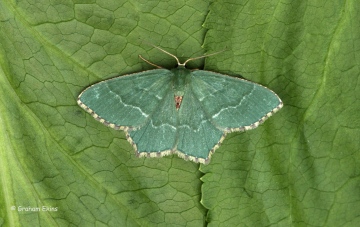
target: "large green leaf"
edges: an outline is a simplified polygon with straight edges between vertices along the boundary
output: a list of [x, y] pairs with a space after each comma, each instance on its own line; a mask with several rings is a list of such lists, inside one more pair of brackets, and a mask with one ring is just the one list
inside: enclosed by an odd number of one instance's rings
[[[205, 173], [203, 188], [202, 202], [208, 210], [208, 220], [211, 225], [233, 226], [240, 223], [244, 226], [268, 226], [272, 225], [289, 226], [356, 226], [360, 220], [359, 205], [360, 207], [360, 152], [360, 86], [359, 82], [360, 42], [360, 5], [352, 1], [255, 1], [245, 1], [241, 4], [234, 0], [230, 3], [212, 3], [205, 27], [209, 29], [206, 37], [207, 45], [219, 47], [227, 46], [230, 50], [226, 58], [219, 56], [208, 59], [207, 66], [212, 69], [241, 73], [248, 78], [269, 86], [283, 99], [284, 108], [261, 127], [256, 130], [240, 134], [233, 134], [216, 154], [211, 165], [199, 168]], [[218, 19], [215, 15], [223, 15], [222, 19]]]
[[[360, 59], [360, 6], [354, 1], [277, 1], [194, 1], [93, 1], [77, 0], [47, 1], [16, 1], [6, 0], [0, 2], [0, 195], [0, 226], [52, 226], [56, 225], [111, 226], [201, 226], [205, 225], [236, 226], [355, 226], [360, 220], [358, 209], [360, 205], [360, 157], [359, 153], [360, 111], [359, 63]], [[142, 159], [136, 158], [122, 131], [115, 131], [100, 124], [76, 105], [76, 97], [88, 85], [121, 74], [136, 72], [152, 67], [138, 59], [139, 54], [159, 65], [169, 68], [174, 67], [175, 61], [142, 41], [155, 44], [179, 56], [182, 60], [208, 52], [226, 49], [223, 53], [207, 58], [205, 68], [234, 75], [240, 74], [246, 78], [264, 85], [277, 92], [284, 102], [284, 108], [256, 130], [229, 134], [221, 147], [215, 152], [209, 165], [205, 166], [185, 161], [175, 156], [158, 159]], [[192, 62], [191, 67], [202, 67], [203, 61]]]

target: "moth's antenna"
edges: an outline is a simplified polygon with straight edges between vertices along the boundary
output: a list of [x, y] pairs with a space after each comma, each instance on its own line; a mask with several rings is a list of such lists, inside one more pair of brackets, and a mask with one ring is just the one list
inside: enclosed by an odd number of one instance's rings
[[155, 64], [144, 58], [140, 55], [138, 55], [140, 59], [141, 59], [147, 63], [158, 68], [163, 68]]
[[[214, 53], [208, 54], [206, 54], [202, 56], [191, 58], [190, 58], [183, 63], [180, 63], [179, 59], [174, 55], [168, 52], [161, 48], [150, 43], [146, 42], [147, 44], [152, 46], [157, 49], [171, 56], [176, 59], [178, 66], [184, 66], [185, 68], [186, 63], [188, 63], [190, 61], [203, 58], [214, 55], [218, 54], [225, 51], [226, 49], [226, 48], [220, 51]], [[162, 68], [150, 62], [143, 58], [139, 55], [140, 58], [146, 62], [150, 64], [159, 68]]]
[[171, 56], [176, 59], [176, 60], [179, 66], [180, 65], [184, 65], [180, 63], [178, 58], [174, 55], [166, 51], [161, 48], [150, 43], [148, 43], [148, 44], [161, 51]]
[[190, 61], [203, 58], [214, 55], [218, 54], [225, 51], [226, 49], [226, 48], [222, 50], [214, 53], [208, 54], [206, 54], [202, 56], [191, 58], [190, 58], [183, 63], [182, 65], [185, 66], [187, 62], [188, 63]]

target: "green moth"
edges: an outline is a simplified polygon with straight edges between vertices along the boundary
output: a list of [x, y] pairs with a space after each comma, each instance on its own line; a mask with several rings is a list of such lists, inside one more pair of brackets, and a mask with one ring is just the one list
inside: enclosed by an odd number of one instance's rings
[[138, 157], [161, 157], [175, 152], [179, 157], [199, 163], [207, 164], [215, 150], [220, 146], [227, 133], [237, 131], [243, 131], [256, 128], [284, 105], [279, 97], [272, 91], [261, 85], [242, 79], [204, 70], [190, 70], [185, 68], [185, 64], [190, 61], [201, 57], [189, 59], [181, 64], [177, 57], [155, 46], [155, 47], [175, 58], [179, 66], [171, 70], [161, 68], [117, 77], [94, 84], [83, 91], [78, 98], [78, 104], [100, 122], [116, 130], [124, 130], [128, 141], [132, 144]]

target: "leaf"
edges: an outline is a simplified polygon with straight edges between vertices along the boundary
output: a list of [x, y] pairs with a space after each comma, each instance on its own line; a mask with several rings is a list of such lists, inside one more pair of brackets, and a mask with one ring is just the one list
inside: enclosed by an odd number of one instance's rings
[[[360, 205], [359, 183], [359, 93], [359, 73], [360, 33], [357, 24], [360, 18], [358, 5], [353, 1], [332, 1], [318, 0], [309, 2], [279, 1], [217, 1], [209, 5], [203, 1], [66, 1], [52, 2], [44, 0], [36, 3], [29, 1], [0, 1], [0, 8], [0, 145], [0, 225], [9, 226], [103, 225], [114, 226], [217, 226], [247, 225], [252, 226], [354, 226], [359, 222], [358, 209]], [[176, 62], [141, 41], [151, 42], [178, 56], [181, 60], [226, 48], [225, 52], [206, 59], [205, 69], [233, 75], [240, 74], [248, 79], [266, 86], [276, 92], [284, 102], [283, 109], [256, 129], [243, 133], [230, 133], [214, 155], [209, 166], [198, 165], [172, 156], [159, 159], [140, 159], [136, 157], [123, 132], [104, 127], [76, 105], [76, 97], [88, 85], [119, 75], [153, 68], [137, 58], [139, 54], [163, 67], [172, 68]], [[188, 67], [199, 68], [204, 63], [199, 60]]]
[[[240, 134], [234, 134], [225, 141], [223, 145], [214, 156], [211, 165], [199, 168], [204, 172], [202, 190], [202, 203], [209, 210], [207, 220], [210, 226], [334, 226], [355, 226], [360, 219], [356, 207], [360, 205], [359, 182], [359, 160], [360, 96], [359, 76], [360, 38], [359, 27], [354, 25], [359, 19], [360, 7], [353, 1], [315, 1], [309, 2], [279, 1], [251, 2], [228, 1], [211, 3], [210, 13], [204, 26], [208, 29], [205, 47], [211, 49], [220, 49], [227, 46], [227, 57], [215, 56], [206, 60], [206, 68], [243, 74], [246, 78], [265, 85], [274, 90], [283, 100], [284, 106], [281, 111], [256, 130]], [[216, 15], [223, 15], [220, 20]]]
[[[205, 32], [201, 27], [206, 15], [202, 12], [208, 5], [203, 2], [188, 2], [188, 6], [178, 9], [184, 2], [160, 3], [155, 4], [122, 2], [106, 2], [86, 4], [63, 1], [56, 4], [44, 0], [40, 3], [2, 1], [0, 5], [1, 25], [1, 96], [1, 178], [1, 225], [26, 226], [99, 225], [122, 226], [152, 226], [179, 225], [202, 226], [206, 210], [200, 203], [200, 173], [196, 164], [173, 157], [158, 159], [140, 159], [135, 157], [132, 147], [127, 143], [124, 133], [107, 128], [95, 121], [77, 106], [76, 99], [80, 92], [90, 84], [120, 74], [138, 71], [152, 67], [138, 60], [138, 54], [169, 67], [172, 59], [162, 62], [167, 57], [145, 44], [140, 44], [143, 40], [157, 44], [181, 56], [202, 55], [201, 42]], [[183, 47], [178, 54], [174, 49]]]

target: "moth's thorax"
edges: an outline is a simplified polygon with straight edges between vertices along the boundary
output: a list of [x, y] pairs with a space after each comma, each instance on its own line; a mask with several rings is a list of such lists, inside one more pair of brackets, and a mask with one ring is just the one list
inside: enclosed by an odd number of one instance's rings
[[186, 87], [190, 82], [191, 70], [187, 69], [184, 67], [179, 66], [179, 67], [176, 68], [171, 70], [174, 74], [173, 84], [174, 94], [176, 96], [183, 96]]
[[191, 71], [183, 66], [180, 66], [176, 68], [171, 70], [174, 75], [173, 79], [173, 83], [174, 99], [176, 111], [180, 109], [184, 94], [185, 94], [185, 90], [189, 83], [190, 83]]

